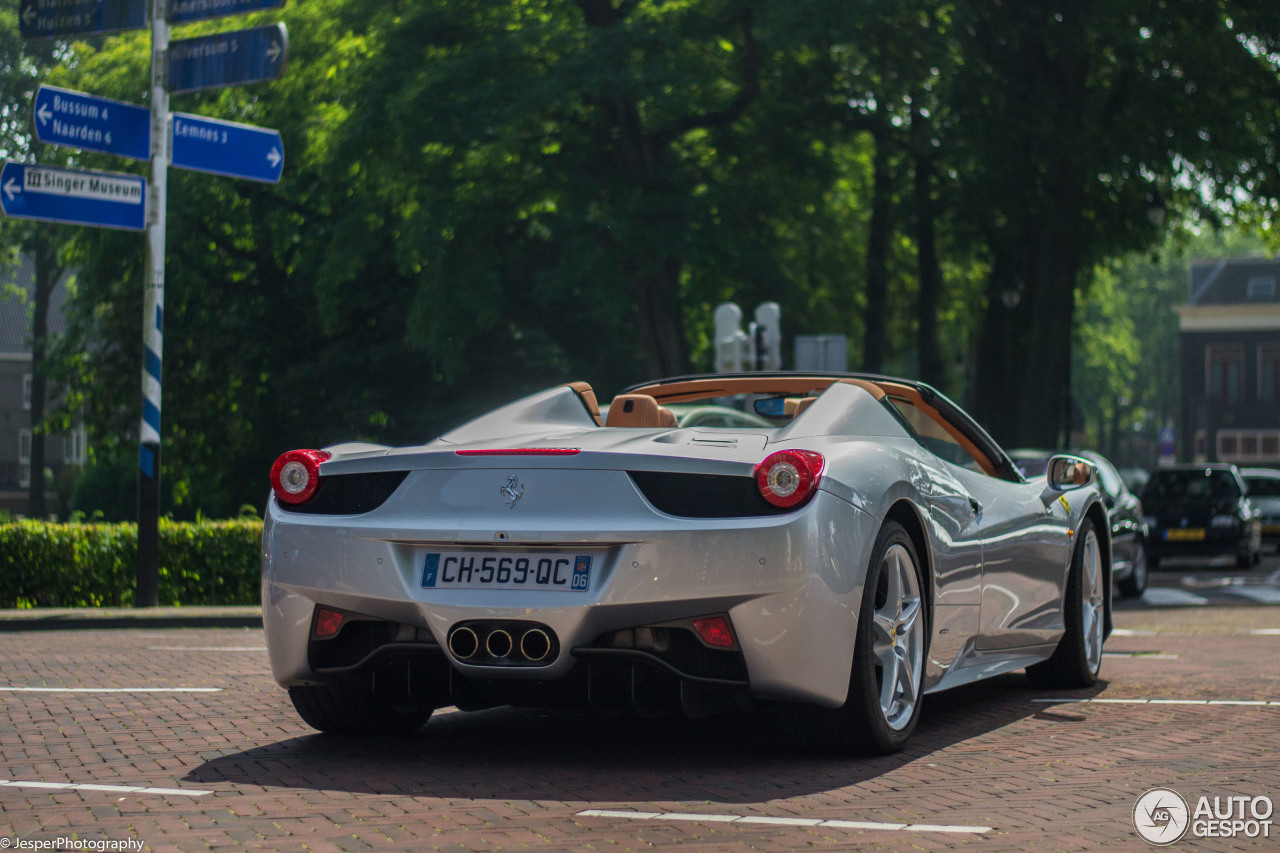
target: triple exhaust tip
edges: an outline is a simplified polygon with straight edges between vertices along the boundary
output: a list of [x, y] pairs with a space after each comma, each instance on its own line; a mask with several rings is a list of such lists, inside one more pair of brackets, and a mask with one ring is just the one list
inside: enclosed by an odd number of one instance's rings
[[[530, 628], [521, 634], [518, 645], [510, 632], [501, 627], [488, 631], [483, 643], [483, 648], [488, 657], [500, 661], [537, 663], [545, 659], [553, 649], [550, 635], [540, 628]], [[480, 637], [474, 629], [464, 625], [454, 629], [449, 637], [448, 648], [455, 658], [465, 661], [477, 657], [482, 647]]]

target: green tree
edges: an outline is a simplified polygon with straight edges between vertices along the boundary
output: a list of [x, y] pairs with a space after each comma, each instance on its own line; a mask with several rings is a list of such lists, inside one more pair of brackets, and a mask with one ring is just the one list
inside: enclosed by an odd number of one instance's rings
[[1044, 445], [1058, 442], [1065, 409], [1076, 287], [1087, 286], [1087, 273], [1100, 261], [1149, 244], [1158, 235], [1143, 211], [1157, 197], [1176, 210], [1233, 206], [1238, 196], [1272, 200], [1280, 194], [1276, 149], [1280, 87], [1275, 60], [1280, 31], [1280, 13], [1273, 4], [1240, 0], [1211, 4], [1179, 0], [1154, 5], [1142, 1], [1064, 3], [1053, 0], [957, 2], [956, 29], [962, 34], [963, 71], [956, 78], [951, 104], [966, 166], [960, 174], [972, 218], [978, 225], [991, 259], [983, 342], [978, 361], [976, 404], [998, 438]]

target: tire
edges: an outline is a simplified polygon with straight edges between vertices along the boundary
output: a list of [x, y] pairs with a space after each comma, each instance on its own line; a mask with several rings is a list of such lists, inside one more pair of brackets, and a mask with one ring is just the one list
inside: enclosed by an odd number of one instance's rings
[[1128, 577], [1118, 583], [1118, 588], [1123, 596], [1134, 598], [1141, 597], [1145, 591], [1148, 581], [1148, 560], [1143, 540], [1139, 537], [1136, 542], [1132, 558], [1132, 569]]
[[413, 733], [425, 725], [435, 708], [412, 705], [395, 705], [380, 700], [370, 692], [349, 687], [311, 686], [289, 687], [289, 696], [302, 720], [319, 731], [334, 734], [359, 735], [400, 735]]
[[1106, 591], [1102, 585], [1104, 576], [1101, 545], [1092, 520], [1086, 518], [1078, 529], [1076, 549], [1073, 554], [1065, 591], [1064, 610], [1065, 632], [1052, 656], [1044, 662], [1027, 667], [1027, 674], [1033, 686], [1049, 688], [1078, 688], [1090, 686], [1096, 681], [1101, 664], [1106, 612]]
[[1254, 554], [1250, 545], [1250, 550], [1244, 554], [1237, 554], [1237, 568], [1246, 569], [1250, 568], [1255, 565]]
[[812, 709], [805, 722], [813, 724], [806, 731], [808, 739], [824, 748], [864, 755], [886, 755], [902, 750], [913, 732], [919, 719], [929, 632], [923, 570], [914, 545], [904, 527], [893, 521], [887, 521], [878, 535], [868, 569], [861, 605], [846, 704], [837, 709]]

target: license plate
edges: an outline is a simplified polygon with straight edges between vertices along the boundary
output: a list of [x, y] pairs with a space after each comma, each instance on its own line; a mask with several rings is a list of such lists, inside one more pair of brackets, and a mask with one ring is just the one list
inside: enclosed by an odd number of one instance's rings
[[1168, 541], [1202, 541], [1205, 537], [1205, 530], [1202, 528], [1174, 528], [1165, 531], [1165, 539]]
[[425, 557], [421, 586], [430, 589], [475, 589], [573, 591], [584, 592], [590, 588], [590, 574], [593, 560], [591, 556], [541, 553], [485, 553], [453, 551], [427, 553]]

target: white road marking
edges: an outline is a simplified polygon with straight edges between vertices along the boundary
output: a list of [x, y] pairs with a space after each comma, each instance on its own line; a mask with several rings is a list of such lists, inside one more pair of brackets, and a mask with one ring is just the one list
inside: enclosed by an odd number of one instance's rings
[[1250, 634], [1257, 635], [1280, 635], [1280, 629], [1274, 628], [1267, 628], [1263, 629], [1253, 629], [1249, 631]]
[[1244, 586], [1229, 588], [1223, 591], [1228, 594], [1243, 597], [1264, 604], [1280, 604], [1280, 588], [1264, 586]]
[[1168, 704], [1210, 706], [1261, 706], [1280, 707], [1280, 700], [1201, 700], [1179, 699], [1151, 699], [1147, 698], [1125, 699], [1091, 698], [1036, 698], [1031, 701], [1035, 703], [1064, 704], [1094, 703], [1099, 704]]
[[1143, 631], [1115, 628], [1112, 632], [1112, 636], [1156, 636], [1156, 632]]
[[155, 688], [78, 688], [56, 687], [22, 687], [0, 686], [0, 692], [30, 692], [53, 693], [97, 693], [101, 694], [122, 693], [201, 693], [221, 692], [223, 688], [203, 687]]
[[1205, 605], [1209, 602], [1205, 597], [1180, 589], [1160, 587], [1149, 587], [1144, 593], [1141, 600], [1149, 605], [1162, 606]]
[[678, 813], [662, 813], [614, 810], [589, 809], [577, 813], [576, 817], [588, 817], [662, 821], [681, 821], [790, 826], [816, 826], [845, 829], [981, 834], [992, 831], [992, 827], [931, 824], [913, 824], [866, 822], [858, 821], [716, 814]]
[[10, 787], [55, 790], [70, 790], [124, 793], [138, 793], [163, 796], [188, 796], [195, 797], [208, 795], [216, 792], [209, 790], [164, 788], [137, 786], [40, 782], [34, 781], [0, 780], [0, 787]]

